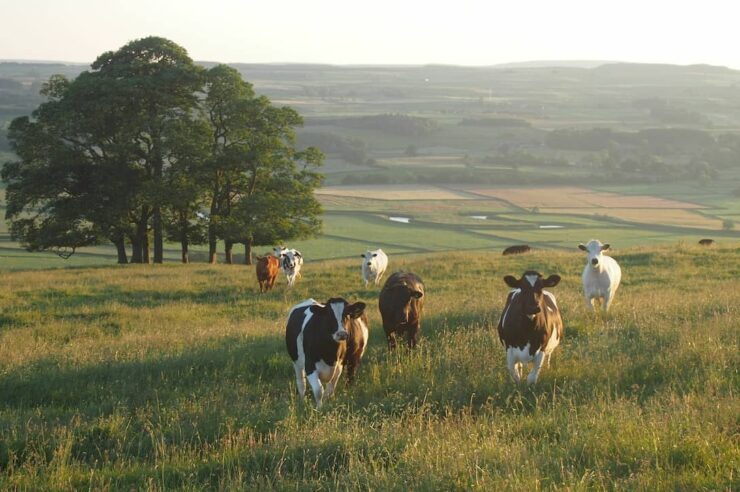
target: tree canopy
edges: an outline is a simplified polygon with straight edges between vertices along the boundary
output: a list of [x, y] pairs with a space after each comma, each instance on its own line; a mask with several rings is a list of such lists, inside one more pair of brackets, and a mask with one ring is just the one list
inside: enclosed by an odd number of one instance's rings
[[317, 148], [296, 151], [294, 130], [303, 120], [292, 108], [273, 106], [267, 97], [257, 95], [237, 70], [221, 64], [207, 70], [194, 64], [183, 48], [164, 38], [150, 37], [130, 42], [117, 51], [103, 53], [88, 70], [72, 80], [53, 75], [41, 90], [46, 100], [28, 117], [15, 118], [8, 130], [8, 141], [19, 159], [5, 165], [1, 177], [7, 184], [7, 218], [11, 225], [11, 236], [30, 250], [73, 251], [80, 247], [111, 242], [117, 247], [119, 263], [128, 263], [127, 245], [131, 246], [131, 262], [149, 262], [150, 231], [154, 243], [154, 262], [162, 262], [164, 239], [180, 243], [183, 261], [188, 262], [188, 245], [210, 243], [210, 261], [215, 261], [217, 241], [225, 241], [227, 261], [231, 261], [231, 244], [245, 243], [249, 263], [251, 247], [314, 235], [320, 230], [320, 207], [312, 192], [322, 182], [317, 170], [324, 158]]

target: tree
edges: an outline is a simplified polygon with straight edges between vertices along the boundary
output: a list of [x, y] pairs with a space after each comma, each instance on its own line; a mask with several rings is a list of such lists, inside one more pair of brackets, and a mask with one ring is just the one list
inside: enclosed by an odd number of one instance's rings
[[[251, 249], [253, 245], [267, 244], [296, 237], [303, 237], [318, 232], [320, 207], [313, 197], [313, 189], [320, 184], [320, 176], [312, 170], [322, 162], [324, 156], [312, 146], [302, 152], [296, 152], [294, 128], [302, 123], [302, 118], [291, 108], [273, 106], [267, 97], [256, 96], [250, 84], [242, 80], [238, 70], [219, 64], [208, 71], [204, 104], [211, 130], [211, 157], [207, 166], [208, 196], [210, 204], [210, 220], [208, 230], [209, 258], [212, 263], [216, 261], [216, 244], [219, 237], [225, 241], [227, 263], [232, 263], [232, 244], [245, 243], [246, 262], [251, 264]], [[297, 203], [304, 206], [304, 213], [296, 212]], [[296, 163], [303, 163], [303, 168], [298, 171]], [[290, 227], [285, 224], [286, 219], [291, 221]], [[262, 229], [273, 229], [269, 233]]]
[[[154, 263], [163, 262], [163, 234], [162, 209], [166, 204], [168, 188], [164, 180], [165, 169], [173, 149], [170, 141], [166, 137], [169, 125], [177, 124], [179, 119], [188, 118], [198, 102], [197, 95], [203, 84], [203, 69], [194, 64], [184, 49], [173, 42], [159, 37], [148, 37], [130, 42], [115, 52], [105, 52], [91, 65], [98, 79], [103, 81], [111, 87], [107, 99], [118, 101], [124, 109], [127, 119], [122, 123], [133, 129], [130, 142], [136, 150], [137, 163], [144, 171], [148, 182], [144, 189], [142, 208], [137, 221], [137, 233], [135, 248], [146, 241], [147, 222], [151, 216], [154, 244]], [[142, 261], [147, 261], [148, 247], [142, 254]]]

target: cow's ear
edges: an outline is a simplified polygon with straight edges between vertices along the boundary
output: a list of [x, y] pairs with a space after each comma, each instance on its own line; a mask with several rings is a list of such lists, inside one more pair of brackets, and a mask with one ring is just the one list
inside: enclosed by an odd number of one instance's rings
[[373, 257], [377, 257], [377, 253], [373, 253], [372, 257], [373, 255]]
[[601, 251], [606, 251], [610, 249], [610, 244], [606, 243], [608, 244], [603, 244], [601, 247]]
[[543, 286], [546, 287], [553, 287], [557, 285], [561, 280], [560, 276], [556, 274], [553, 274], [543, 281]]
[[587, 247], [583, 244], [582, 243], [578, 245], [578, 248], [584, 251], [587, 251]]
[[366, 308], [366, 304], [362, 302], [357, 302], [346, 306], [345, 310], [352, 319], [358, 318], [362, 315]]
[[514, 277], [510, 275], [506, 275], [503, 279], [504, 281], [509, 287], [514, 288], [519, 288], [519, 281]]
[[360, 257], [365, 258], [365, 254], [364, 253], [360, 255]]
[[302, 256], [300, 252], [296, 251], [294, 252], [294, 256], [296, 256], [302, 258]]
[[417, 290], [411, 290], [411, 296], [417, 299], [423, 297], [423, 293]]

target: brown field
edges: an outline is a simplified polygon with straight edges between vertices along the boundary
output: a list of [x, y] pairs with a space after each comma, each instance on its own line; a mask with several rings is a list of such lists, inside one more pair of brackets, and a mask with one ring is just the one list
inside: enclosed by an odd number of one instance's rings
[[351, 186], [336, 186], [324, 187], [316, 190], [316, 195], [328, 195], [363, 198], [382, 200], [459, 200], [470, 199], [470, 197], [463, 192], [458, 192], [426, 185], [355, 185]]
[[[607, 192], [601, 192], [579, 187], [541, 187], [531, 188], [527, 187], [515, 188], [467, 187], [460, 190], [483, 196], [504, 200], [523, 208], [561, 208], [574, 209], [578, 208], [661, 209], [694, 209], [703, 208], [701, 205], [644, 195], [638, 195], [630, 196]], [[599, 209], [593, 213], [603, 213]]]
[[548, 208], [542, 212], [560, 214], [579, 214], [588, 216], [596, 214], [638, 223], [712, 229], [721, 229], [723, 224], [720, 220], [707, 217], [689, 210], [678, 209], [632, 208], [594, 208], [588, 210], [581, 208]]

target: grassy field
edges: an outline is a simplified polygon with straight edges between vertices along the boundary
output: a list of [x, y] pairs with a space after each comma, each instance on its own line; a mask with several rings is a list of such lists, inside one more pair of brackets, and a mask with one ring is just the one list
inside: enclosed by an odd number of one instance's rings
[[[625, 276], [609, 317], [593, 316], [586, 311], [579, 291], [583, 254], [542, 251], [516, 257], [462, 253], [390, 255], [390, 268], [416, 271], [428, 286], [421, 346], [413, 352], [387, 353], [377, 310], [377, 289], [360, 287], [359, 259], [307, 263], [295, 290], [287, 292], [283, 278], [274, 292], [259, 296], [253, 269], [237, 265], [153, 265], [15, 272], [3, 271], [0, 305], [0, 489], [66, 490], [70, 489], [393, 490], [542, 490], [737, 490], [739, 457], [740, 311], [737, 301], [740, 247], [704, 248], [683, 244], [615, 250]], [[334, 294], [368, 302], [371, 328], [370, 345], [354, 387], [342, 386], [320, 413], [296, 397], [293, 372], [283, 341], [284, 317], [291, 304], [308, 297], [324, 300]], [[563, 312], [567, 336], [535, 388], [514, 387], [506, 373], [504, 352], [494, 334], [507, 289], [500, 277], [529, 268], [562, 275], [563, 282], [553, 289]]]

